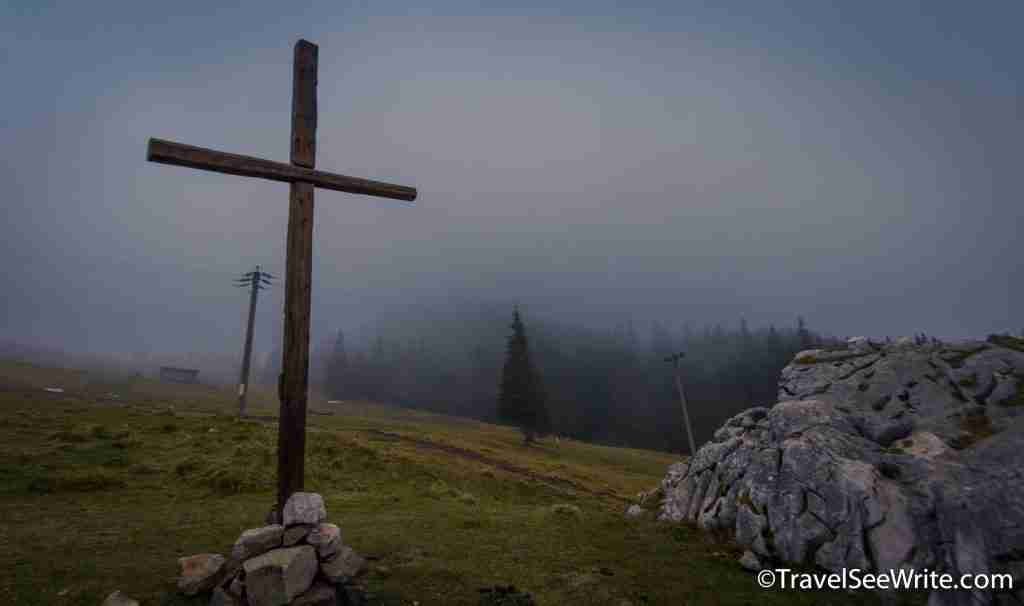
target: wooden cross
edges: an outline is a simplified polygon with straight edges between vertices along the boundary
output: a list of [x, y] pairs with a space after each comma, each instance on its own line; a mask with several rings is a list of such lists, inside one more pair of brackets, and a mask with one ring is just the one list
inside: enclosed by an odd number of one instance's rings
[[285, 302], [282, 371], [279, 382], [280, 412], [278, 442], [278, 480], [277, 511], [279, 517], [287, 498], [303, 488], [305, 435], [308, 377], [314, 187], [409, 201], [417, 197], [417, 189], [315, 170], [317, 110], [317, 90], [318, 46], [300, 39], [294, 47], [291, 149], [289, 164], [191, 146], [159, 139], [149, 139], [146, 160], [162, 163], [230, 174], [288, 182], [290, 186], [285, 282]]

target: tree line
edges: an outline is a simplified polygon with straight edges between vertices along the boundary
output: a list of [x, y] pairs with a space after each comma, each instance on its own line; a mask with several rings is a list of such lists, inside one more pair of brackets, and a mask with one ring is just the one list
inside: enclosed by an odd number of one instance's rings
[[[724, 420], [748, 407], [775, 403], [780, 371], [798, 351], [837, 342], [808, 328], [801, 317], [792, 326], [751, 328], [742, 318], [733, 326], [715, 324], [698, 327], [688, 324], [676, 327], [653, 323], [642, 334], [628, 321], [605, 331], [558, 321], [533, 319], [524, 313], [522, 321], [529, 336], [529, 355], [545, 405], [544, 432], [592, 442], [679, 452], [688, 451], [679, 400], [667, 356], [681, 351], [686, 353], [680, 364], [696, 443], [705, 443]], [[511, 307], [489, 307], [454, 313], [428, 314], [411, 323], [398, 323], [370, 338], [354, 339], [339, 329], [330, 344], [313, 349], [311, 365], [323, 371], [312, 377], [333, 400], [369, 400], [489, 421], [515, 420], [499, 413], [499, 393], [516, 323]], [[276, 370], [270, 367], [263, 372], [264, 380], [276, 381]], [[524, 383], [518, 389], [534, 388]]]

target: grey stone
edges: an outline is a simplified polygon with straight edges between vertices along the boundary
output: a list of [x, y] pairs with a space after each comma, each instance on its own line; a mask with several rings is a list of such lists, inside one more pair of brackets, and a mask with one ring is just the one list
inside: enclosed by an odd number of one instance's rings
[[[751, 558], [805, 565], [814, 564], [827, 570], [908, 568], [939, 570], [955, 574], [997, 572], [1019, 559], [1024, 538], [1024, 450], [1024, 407], [999, 404], [1012, 400], [1024, 375], [1024, 353], [989, 342], [921, 343], [906, 338], [888, 346], [856, 338], [840, 349], [801, 351], [782, 372], [777, 405], [741, 413], [728, 420], [689, 461], [672, 464], [663, 480], [659, 519], [697, 523], [700, 528], [731, 531]], [[950, 592], [930, 596], [933, 604], [991, 603], [993, 595]]]
[[874, 346], [868, 338], [862, 336], [858, 337], [852, 337], [847, 340], [847, 345], [851, 351], [859, 353], [870, 352], [874, 350]]
[[293, 546], [303, 541], [314, 527], [313, 525], [307, 524], [299, 524], [288, 528], [284, 531], [282, 545], [285, 547]]
[[317, 571], [317, 561], [314, 548], [307, 545], [276, 549], [244, 562], [246, 596], [251, 606], [283, 606], [309, 588]]
[[338, 598], [338, 591], [336, 587], [327, 583], [321, 582], [317, 582], [308, 590], [293, 601], [290, 606], [336, 606]]
[[642, 507], [636, 504], [633, 504], [628, 507], [625, 513], [625, 516], [631, 518], [635, 518], [639, 517], [643, 515], [645, 511]]
[[140, 603], [136, 600], [128, 596], [119, 590], [116, 590], [107, 596], [105, 600], [103, 601], [101, 606], [140, 606]]
[[336, 525], [328, 523], [322, 523], [311, 530], [306, 538], [308, 544], [312, 546], [317, 550], [318, 558], [321, 560], [329, 559], [337, 553], [342, 545], [342, 538], [340, 530]]
[[318, 493], [296, 492], [286, 502], [283, 511], [283, 524], [286, 528], [298, 524], [305, 524], [316, 525], [326, 520], [327, 516], [326, 510], [322, 496]]
[[240, 597], [235, 595], [221, 587], [216, 587], [213, 591], [209, 602], [209, 606], [243, 606], [243, 603]]
[[277, 547], [281, 546], [284, 527], [276, 524], [258, 528], [245, 530], [236, 541], [232, 549], [231, 555], [233, 559], [244, 560], [259, 555]]
[[228, 571], [225, 565], [227, 560], [224, 556], [219, 554], [207, 553], [184, 557], [178, 559], [179, 573], [177, 587], [180, 592], [190, 596], [210, 590], [217, 585], [226, 577]]
[[240, 600], [244, 594], [244, 581], [240, 577], [236, 576], [232, 580], [228, 586], [228, 592]]
[[366, 565], [366, 561], [349, 546], [342, 546], [338, 553], [332, 558], [321, 563], [320, 568], [325, 578], [332, 583], [343, 583], [352, 580], [365, 570]]
[[761, 560], [756, 554], [749, 550], [746, 550], [739, 560], [739, 564], [747, 571], [756, 572], [760, 571], [763, 567]]
[[339, 603], [341, 603], [340, 598], [343, 593], [345, 601], [343, 603], [347, 606], [364, 606], [368, 601], [368, 595], [362, 588], [352, 585], [343, 585], [338, 587], [339, 597]]

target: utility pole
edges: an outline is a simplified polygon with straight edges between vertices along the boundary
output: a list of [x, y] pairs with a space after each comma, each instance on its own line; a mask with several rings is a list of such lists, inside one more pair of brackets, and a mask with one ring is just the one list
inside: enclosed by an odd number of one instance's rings
[[681, 401], [684, 423], [689, 443], [690, 453], [691, 457], [696, 454], [696, 449], [689, 418], [685, 394], [681, 378], [680, 360], [685, 357], [685, 353], [680, 352], [665, 358], [665, 362], [673, 362], [676, 387]]
[[246, 273], [240, 278], [236, 278], [235, 283], [236, 287], [250, 287], [250, 300], [247, 330], [244, 348], [239, 388], [239, 417], [246, 417], [247, 392], [254, 327], [254, 315], [259, 291], [268, 288], [274, 276], [266, 272], [262, 272], [258, 264], [254, 271]]

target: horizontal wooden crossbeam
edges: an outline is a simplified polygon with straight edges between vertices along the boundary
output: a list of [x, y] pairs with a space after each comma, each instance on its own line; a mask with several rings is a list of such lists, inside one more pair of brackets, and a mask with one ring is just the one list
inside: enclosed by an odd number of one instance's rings
[[150, 138], [147, 150], [147, 160], [155, 162], [242, 176], [254, 177], [284, 182], [303, 182], [312, 184], [317, 188], [409, 201], [416, 200], [418, 190], [410, 187], [336, 174], [248, 156], [223, 152], [155, 138]]

